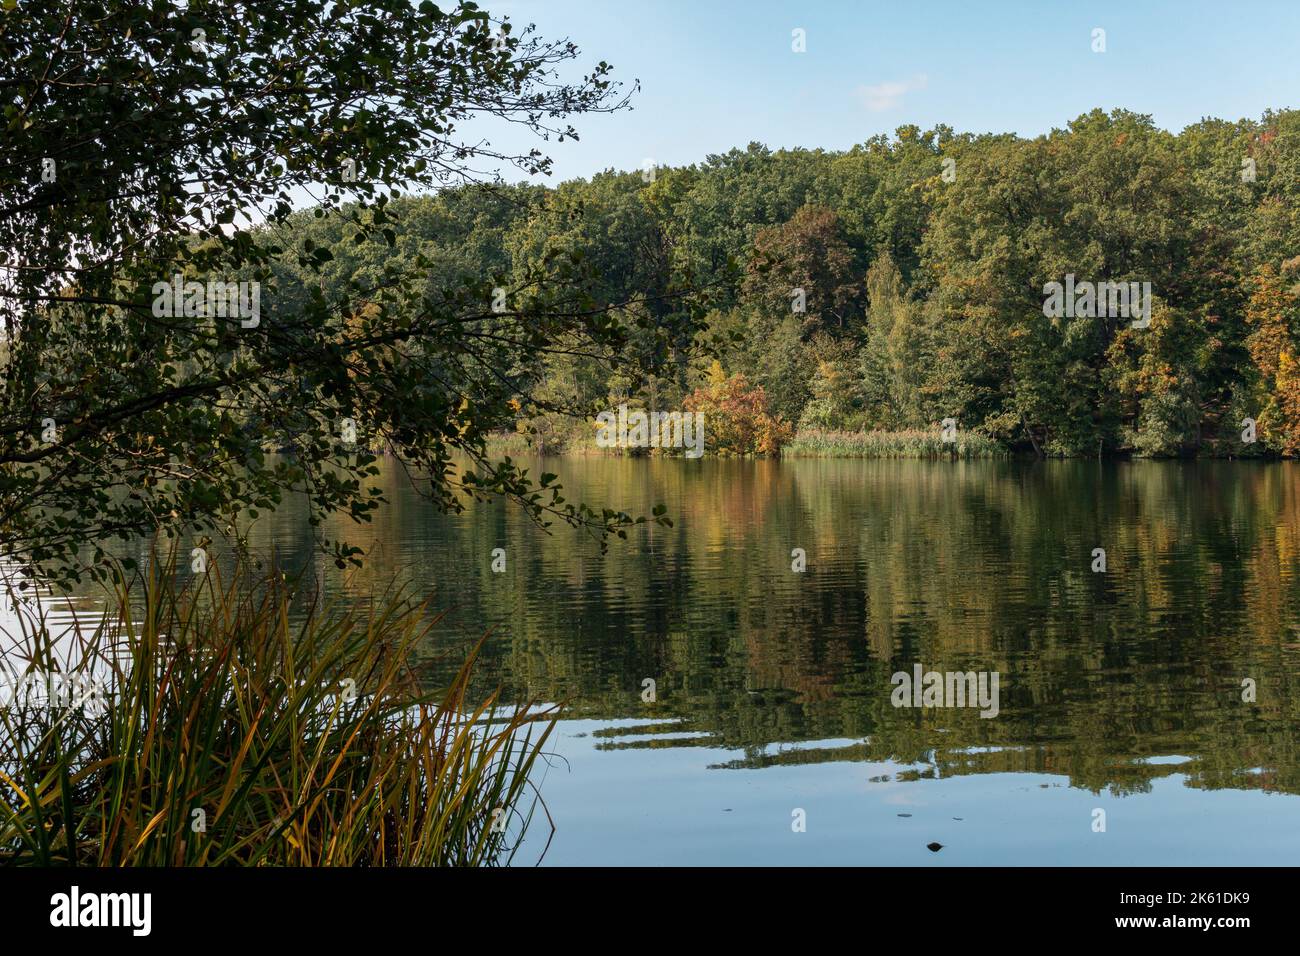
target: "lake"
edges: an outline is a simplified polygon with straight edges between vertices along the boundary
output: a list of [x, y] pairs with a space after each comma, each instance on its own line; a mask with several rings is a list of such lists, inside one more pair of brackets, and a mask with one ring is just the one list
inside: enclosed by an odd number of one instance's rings
[[[491, 630], [478, 679], [516, 698], [568, 703], [540, 785], [556, 829], [542, 865], [589, 864], [1292, 864], [1300, 853], [1300, 492], [1300, 464], [1231, 463], [809, 460], [765, 461], [569, 458], [528, 463], [560, 474], [568, 499], [644, 514], [663, 502], [675, 527], [640, 527], [602, 556], [597, 541], [567, 527], [539, 530], [513, 505], [475, 505], [458, 517], [439, 515], [386, 460], [383, 482], [392, 502], [349, 540], [373, 550], [363, 571], [342, 572], [313, 551], [301, 502], [259, 519], [253, 543], [313, 572], [329, 596], [360, 602], [397, 576], [444, 613], [426, 657], [431, 675], [448, 673], [471, 641]], [[896, 706], [894, 674], [912, 674], [922, 672], [997, 674], [997, 716], [960, 706]], [[532, 830], [515, 863], [534, 863], [549, 834], [544, 824]], [[492, 571], [495, 548], [505, 549], [505, 571]]]

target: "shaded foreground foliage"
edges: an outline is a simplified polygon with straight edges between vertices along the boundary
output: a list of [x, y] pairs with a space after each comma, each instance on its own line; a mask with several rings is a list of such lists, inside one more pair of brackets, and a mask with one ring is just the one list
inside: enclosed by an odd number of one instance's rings
[[[416, 253], [363, 276], [321, 278], [339, 257], [396, 248], [393, 212], [403, 192], [477, 183], [504, 166], [526, 175], [547, 173], [551, 161], [531, 144], [574, 137], [573, 117], [620, 109], [628, 100], [603, 61], [573, 72], [579, 50], [565, 39], [544, 39], [467, 1], [443, 7], [406, 0], [298, 0], [267, 16], [213, 0], [99, 3], [76, 0], [56, 8], [29, 3], [0, 5], [0, 551], [46, 578], [107, 577], [113, 544], [157, 531], [220, 535], [305, 490], [318, 516], [339, 511], [364, 522], [378, 506], [371, 449], [392, 449], [419, 477], [419, 489], [437, 505], [455, 511], [470, 497], [509, 497], [540, 521], [572, 521], [602, 538], [634, 522], [630, 516], [565, 500], [552, 476], [532, 476], [483, 455], [483, 437], [510, 420], [511, 404], [532, 393], [542, 357], [552, 350], [617, 355], [635, 327], [593, 301], [591, 272], [568, 255], [546, 259], [504, 284], [481, 263], [469, 282], [429, 286], [441, 258]], [[528, 135], [517, 153], [494, 149], [473, 121], [513, 124]], [[216, 283], [233, 283], [254, 315], [217, 306]], [[316, 201], [307, 216], [336, 234], [302, 230], [292, 210], [306, 195]], [[319, 543], [342, 565], [360, 560], [345, 537]], [[200, 292], [164, 298], [168, 283]], [[287, 273], [310, 280], [279, 288]], [[272, 464], [267, 450], [293, 453]], [[651, 337], [669, 328], [662, 313]], [[673, 312], [690, 325], [690, 307]]]

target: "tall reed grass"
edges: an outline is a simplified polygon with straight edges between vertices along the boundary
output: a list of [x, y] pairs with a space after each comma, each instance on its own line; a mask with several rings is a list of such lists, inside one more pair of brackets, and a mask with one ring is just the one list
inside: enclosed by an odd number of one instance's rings
[[485, 865], [509, 862], [541, 802], [530, 776], [555, 725], [556, 709], [504, 708], [495, 694], [471, 702], [469, 684], [477, 646], [450, 685], [430, 694], [417, 679], [413, 653], [436, 625], [422, 607], [394, 592], [364, 611], [316, 604], [304, 615], [290, 615], [292, 586], [280, 572], [257, 575], [241, 565], [224, 581], [216, 568], [182, 586], [166, 561], [152, 563], [132, 588], [120, 573], [107, 616], [56, 637], [43, 615], [10, 637], [9, 668], [29, 677], [58, 670], [64, 687], [102, 681], [103, 696], [43, 701], [26, 692], [0, 701], [0, 865], [174, 866], [191, 865], [382, 866]]
[[972, 432], [959, 432], [955, 442], [943, 442], [940, 431], [915, 429], [892, 431], [871, 431], [857, 432], [805, 429], [799, 431], [791, 442], [781, 448], [784, 457], [829, 458], [1007, 458], [1011, 454], [1001, 445], [988, 437]]

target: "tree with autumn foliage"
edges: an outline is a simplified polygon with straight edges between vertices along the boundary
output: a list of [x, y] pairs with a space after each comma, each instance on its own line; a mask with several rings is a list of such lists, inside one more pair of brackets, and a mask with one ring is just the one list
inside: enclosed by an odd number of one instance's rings
[[[1246, 309], [1246, 319], [1252, 330], [1246, 341], [1258, 378], [1254, 392], [1258, 408], [1257, 421], [1258, 437], [1268, 450], [1290, 457], [1300, 454], [1300, 351], [1297, 345], [1297, 333], [1300, 322], [1300, 295], [1296, 284], [1267, 263], [1254, 275], [1253, 290]], [[1284, 269], [1293, 273], [1300, 265], [1300, 256], [1284, 263]]]
[[703, 413], [706, 432], [706, 448], [716, 454], [731, 455], [778, 455], [782, 445], [792, 437], [793, 430], [789, 423], [772, 415], [769, 410], [767, 396], [762, 386], [752, 385], [743, 374], [727, 375], [720, 362], [715, 360], [708, 371], [706, 383], [687, 396], [684, 401], [687, 411]]
[[[752, 253], [742, 288], [745, 296], [775, 314], [793, 311], [801, 313], [803, 334], [807, 338], [820, 331], [832, 330], [843, 335], [860, 321], [863, 288], [853, 252], [843, 235], [838, 215], [833, 210], [805, 204], [787, 223], [759, 231], [755, 236]], [[794, 303], [798, 290], [802, 290], [802, 303]]]

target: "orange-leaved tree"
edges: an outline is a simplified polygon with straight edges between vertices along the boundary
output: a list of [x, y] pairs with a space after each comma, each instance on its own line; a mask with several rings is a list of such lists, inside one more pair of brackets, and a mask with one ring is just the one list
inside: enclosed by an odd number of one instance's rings
[[771, 414], [766, 393], [762, 386], [752, 385], [742, 373], [728, 376], [716, 359], [710, 367], [705, 385], [697, 388], [683, 400], [686, 410], [703, 413], [706, 432], [706, 448], [721, 454], [747, 455], [751, 454], [778, 455], [781, 447], [792, 436], [793, 430], [788, 422]]
[[1289, 457], [1300, 455], [1300, 360], [1300, 353], [1295, 332], [1300, 304], [1300, 297], [1271, 265], [1265, 265], [1255, 274], [1252, 293], [1247, 306], [1246, 319], [1253, 329], [1247, 339], [1247, 346], [1259, 377], [1256, 396], [1259, 407], [1257, 418], [1260, 438], [1268, 449]]

